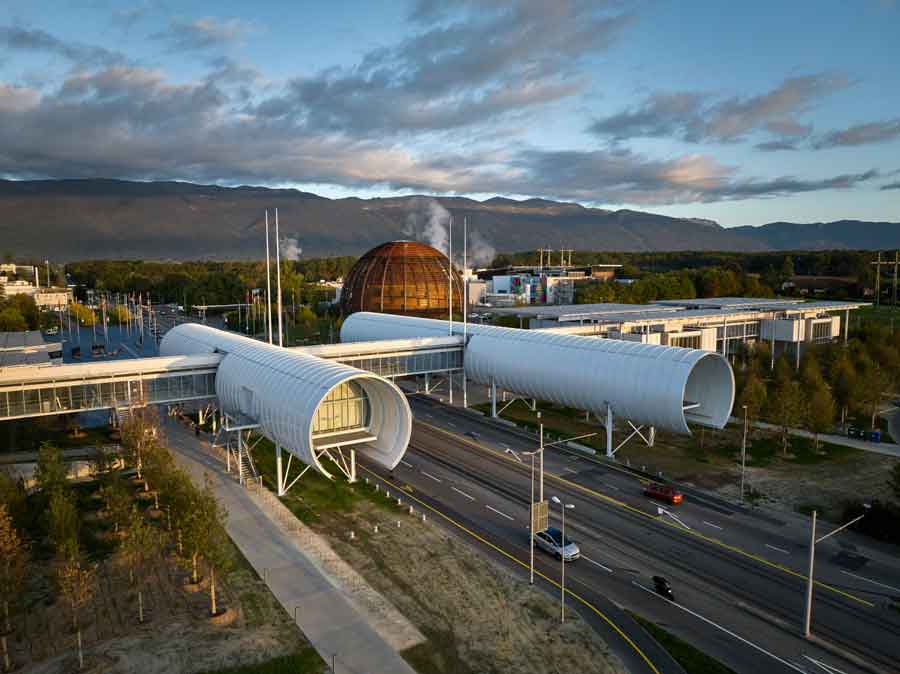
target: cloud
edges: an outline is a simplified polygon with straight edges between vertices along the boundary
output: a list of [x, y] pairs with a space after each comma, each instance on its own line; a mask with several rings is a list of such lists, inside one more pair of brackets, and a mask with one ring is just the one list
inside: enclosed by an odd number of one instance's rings
[[833, 131], [816, 140], [813, 145], [814, 149], [819, 149], [881, 143], [890, 141], [900, 137], [900, 117], [890, 120], [854, 125], [842, 130]]
[[631, 21], [631, 16], [606, 9], [602, 4], [565, 0], [550, 3], [522, 0], [506, 3], [491, 0], [471, 0], [448, 8], [429, 2], [418, 2], [411, 15], [422, 29], [395, 45], [366, 52], [358, 65], [350, 68], [334, 68], [293, 80], [285, 97], [262, 104], [254, 113], [274, 117], [303, 117], [308, 127], [330, 132], [338, 130], [360, 138], [374, 132], [393, 134], [442, 130], [489, 122], [509, 114], [521, 114], [530, 109], [573, 96], [583, 90], [586, 83], [575, 70], [586, 56], [604, 51]]
[[0, 46], [10, 50], [41, 52], [61, 57], [78, 66], [106, 66], [118, 63], [124, 63], [129, 60], [122, 54], [100, 47], [62, 40], [47, 32], [39, 29], [30, 29], [13, 26], [0, 26]]
[[885, 190], [900, 190], [900, 181], [896, 182], [890, 183], [880, 186], [880, 190], [884, 191]]
[[179, 52], [200, 51], [222, 47], [240, 40], [252, 30], [252, 26], [246, 22], [236, 19], [220, 20], [213, 17], [205, 17], [191, 21], [180, 19], [173, 20], [165, 31], [154, 33], [150, 38], [166, 42], [170, 51]]
[[816, 101], [850, 85], [850, 81], [843, 76], [825, 73], [787, 78], [777, 87], [765, 93], [750, 97], [717, 98], [708, 93], [690, 91], [652, 94], [638, 106], [595, 121], [588, 130], [596, 135], [621, 140], [637, 137], [676, 137], [688, 142], [735, 142], [754, 132], [764, 132], [778, 136], [780, 142], [785, 143], [787, 138], [800, 138], [810, 135], [812, 127], [799, 121], [798, 115], [808, 111]]

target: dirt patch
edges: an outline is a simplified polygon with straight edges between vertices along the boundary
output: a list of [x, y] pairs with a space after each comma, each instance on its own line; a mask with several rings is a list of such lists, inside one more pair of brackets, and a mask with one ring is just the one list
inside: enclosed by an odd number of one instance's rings
[[[229, 570], [217, 579], [219, 607], [233, 620], [227, 625], [216, 625], [209, 618], [209, 592], [187, 593], [183, 588], [189, 574], [170, 550], [142, 586], [145, 623], [138, 621], [137, 588], [131, 584], [128, 571], [119, 553], [118, 540], [107, 545], [86, 546], [97, 572], [91, 601], [78, 612], [85, 652], [86, 671], [137, 674], [192, 673], [261, 662], [308, 649], [308, 642], [233, 544], [228, 546]], [[58, 600], [54, 577], [54, 558], [39, 540], [35, 545], [22, 610], [15, 611], [14, 630], [8, 639], [13, 662], [25, 671], [50, 674], [77, 670], [76, 634], [70, 612]], [[83, 519], [83, 540], [104, 541], [110, 525], [101, 517]], [[92, 503], [91, 494], [81, 494], [81, 503]]]
[[[312, 527], [328, 538], [334, 549], [425, 634], [428, 642], [402, 653], [420, 674], [440, 673], [453, 674], [514, 672], [548, 674], [564, 671], [609, 674], [626, 671], [595, 632], [573, 610], [570, 620], [561, 628], [558, 618], [558, 605], [544, 593], [533, 588], [434, 522], [421, 520], [421, 514], [410, 516], [408, 511], [388, 511], [368, 501], [360, 501], [352, 512], [321, 519]], [[354, 537], [336, 535], [353, 529]], [[371, 489], [359, 484], [358, 490]]]

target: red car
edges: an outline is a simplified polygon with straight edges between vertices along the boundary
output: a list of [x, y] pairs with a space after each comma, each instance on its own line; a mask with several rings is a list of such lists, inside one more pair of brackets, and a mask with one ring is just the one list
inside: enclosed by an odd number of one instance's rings
[[682, 502], [683, 496], [678, 490], [671, 486], [658, 483], [648, 483], [644, 489], [644, 494], [651, 498], [667, 502], [674, 505]]

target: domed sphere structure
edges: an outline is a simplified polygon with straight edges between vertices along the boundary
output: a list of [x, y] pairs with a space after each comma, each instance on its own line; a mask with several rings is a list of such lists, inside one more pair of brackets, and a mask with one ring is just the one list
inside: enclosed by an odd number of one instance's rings
[[[344, 315], [364, 311], [435, 318], [447, 318], [449, 306], [450, 281], [447, 256], [432, 247], [420, 242], [408, 241], [395, 241], [382, 244], [364, 254], [349, 272], [345, 280], [341, 296], [341, 308]], [[462, 314], [463, 286], [460, 274], [453, 268], [453, 312]]]

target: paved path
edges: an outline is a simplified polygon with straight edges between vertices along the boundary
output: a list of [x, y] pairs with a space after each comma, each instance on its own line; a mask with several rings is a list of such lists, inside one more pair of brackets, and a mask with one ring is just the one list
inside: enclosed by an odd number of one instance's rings
[[299, 549], [289, 533], [262, 511], [248, 492], [223, 471], [220, 461], [199, 449], [193, 433], [176, 423], [168, 423], [166, 427], [167, 438], [178, 462], [197, 482], [202, 481], [204, 472], [209, 474], [221, 503], [228, 511], [227, 527], [228, 534], [260, 576], [267, 577], [270, 590], [290, 615], [295, 615], [298, 625], [324, 660], [330, 664], [335, 654], [337, 674], [415, 674], [414, 670], [367, 622], [345, 596]]
[[[841, 435], [827, 434], [820, 434], [819, 437], [821, 441], [836, 445], [844, 446], [864, 451], [900, 458], [900, 445], [886, 442], [874, 443]], [[753, 427], [774, 431], [780, 431], [780, 426], [764, 422], [752, 422]], [[790, 430], [790, 434], [797, 437], [814, 438], [814, 434], [808, 431], [794, 428]], [[742, 423], [741, 419], [732, 416], [729, 421], [736, 424]], [[894, 430], [899, 430], [890, 425], [892, 437], [896, 437]]]

